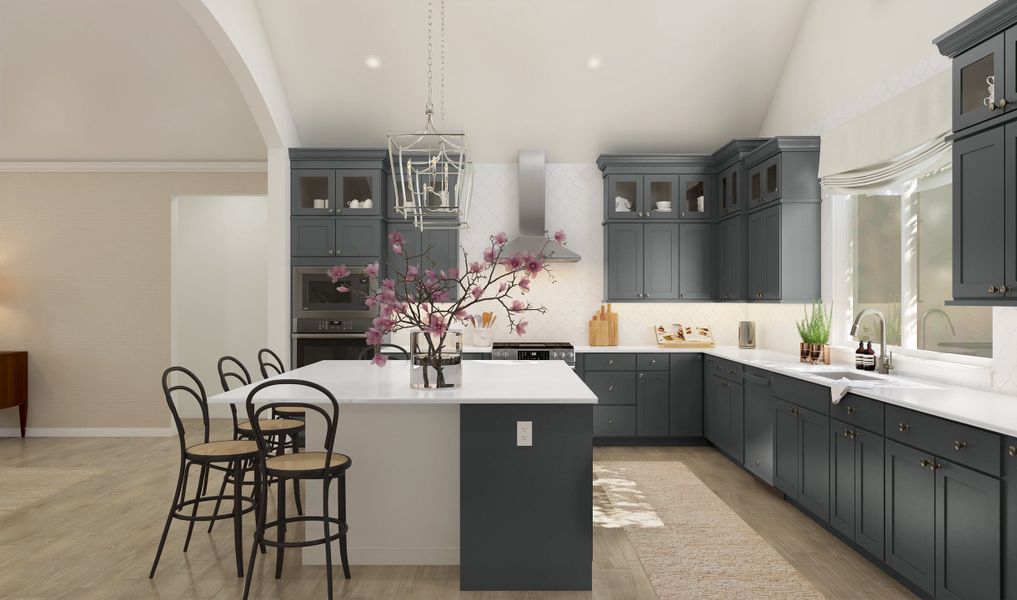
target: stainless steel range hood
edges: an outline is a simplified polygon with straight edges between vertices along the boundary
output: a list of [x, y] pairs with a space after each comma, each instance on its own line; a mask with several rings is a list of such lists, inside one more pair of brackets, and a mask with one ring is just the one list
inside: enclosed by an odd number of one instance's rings
[[580, 260], [580, 255], [568, 249], [552, 242], [545, 247], [548, 229], [545, 223], [545, 154], [541, 151], [520, 151], [518, 162], [519, 214], [519, 236], [508, 243], [504, 251], [508, 256], [522, 251], [535, 255], [545, 248], [548, 263], [574, 263]]

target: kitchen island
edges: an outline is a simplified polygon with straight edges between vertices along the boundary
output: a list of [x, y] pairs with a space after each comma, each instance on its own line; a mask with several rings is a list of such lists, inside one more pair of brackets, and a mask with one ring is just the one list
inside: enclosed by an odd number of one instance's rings
[[[559, 361], [522, 362], [477, 360], [464, 363], [462, 387], [448, 390], [417, 390], [409, 387], [409, 363], [394, 361], [379, 369], [366, 361], [322, 361], [275, 377], [307, 380], [325, 386], [341, 404], [335, 450], [351, 456], [352, 466], [347, 476], [350, 561], [354, 564], [460, 564], [460, 587], [465, 590], [590, 590], [592, 570], [592, 406], [598, 399], [568, 365]], [[277, 386], [260, 392], [258, 401], [295, 401], [321, 403], [323, 397], [307, 387]], [[324, 423], [310, 414], [306, 428], [306, 450], [316, 451], [324, 445]], [[308, 480], [304, 497], [306, 514], [321, 514], [321, 485]], [[211, 397], [208, 402], [243, 404], [254, 384]], [[532, 423], [532, 446], [517, 445], [518, 422]], [[325, 564], [322, 546], [304, 549], [304, 564]], [[310, 524], [306, 535], [321, 536]]]

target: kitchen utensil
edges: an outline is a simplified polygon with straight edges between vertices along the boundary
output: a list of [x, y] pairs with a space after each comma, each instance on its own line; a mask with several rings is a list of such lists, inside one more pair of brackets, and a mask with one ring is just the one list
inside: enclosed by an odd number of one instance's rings
[[611, 304], [600, 307], [599, 311], [595, 314], [589, 322], [588, 343], [592, 346], [610, 346], [618, 344], [618, 315], [611, 310]]
[[632, 208], [632, 204], [629, 200], [625, 198], [617, 195], [615, 199], [616, 209], [617, 212], [631, 212]]
[[751, 321], [740, 321], [738, 328], [738, 347], [745, 349], [754, 349], [756, 346], [756, 336], [755, 323]]

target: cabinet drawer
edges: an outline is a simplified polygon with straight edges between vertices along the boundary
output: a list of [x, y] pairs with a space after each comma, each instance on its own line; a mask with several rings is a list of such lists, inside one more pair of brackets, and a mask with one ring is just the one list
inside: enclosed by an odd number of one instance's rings
[[636, 433], [636, 415], [634, 406], [593, 406], [593, 432], [595, 437], [634, 437]]
[[657, 353], [655, 354], [641, 354], [637, 355], [637, 369], [645, 371], [650, 370], [669, 370], [669, 358], [667, 353]]
[[607, 354], [591, 353], [586, 356], [585, 363], [585, 370], [590, 371], [627, 370], [635, 370], [636, 366], [636, 354]]
[[831, 417], [838, 419], [851, 425], [866, 429], [874, 433], [883, 434], [884, 414], [884, 406], [881, 402], [849, 393], [837, 405], [831, 405], [830, 412]]
[[588, 371], [585, 374], [585, 383], [597, 396], [599, 405], [631, 405], [635, 403], [636, 389], [636, 372]]
[[715, 358], [713, 365], [715, 375], [737, 383], [741, 382], [744, 366], [740, 363], [719, 358]]
[[885, 437], [896, 440], [937, 456], [984, 472], [997, 477], [1000, 475], [1001, 441], [999, 434], [993, 433], [958, 423], [891, 405], [885, 405]]
[[819, 384], [815, 384], [790, 377], [775, 374], [772, 378], [773, 394], [783, 400], [825, 415], [830, 415], [831, 395], [829, 388]]

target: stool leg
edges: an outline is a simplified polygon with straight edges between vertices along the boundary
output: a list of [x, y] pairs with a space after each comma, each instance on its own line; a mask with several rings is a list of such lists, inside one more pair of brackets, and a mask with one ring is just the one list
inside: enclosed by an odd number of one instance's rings
[[329, 485], [330, 479], [326, 476], [322, 480], [323, 496], [323, 520], [322, 520], [325, 545], [327, 589], [328, 595], [328, 599], [332, 600], [333, 596], [332, 563], [331, 541], [329, 539], [330, 535], [329, 528]]
[[[233, 469], [233, 462], [230, 462], [227, 466], [227, 471], [224, 472], [223, 479], [216, 501], [213, 513], [213, 516], [218, 517], [222, 499], [224, 495], [229, 478], [229, 474]], [[207, 532], [211, 533], [215, 522], [215, 518], [209, 522], [209, 526]]]
[[254, 466], [254, 490], [253, 494], [255, 499], [256, 507], [254, 512], [256, 521], [255, 532], [244, 588], [243, 599], [247, 600], [253, 575], [256, 557], [258, 553], [257, 550], [260, 544], [264, 554], [264, 546], [262, 542], [264, 532], [265, 516], [264, 510], [267, 503], [267, 485], [263, 485], [260, 469], [255, 461]]
[[196, 488], [195, 498], [195, 502], [192, 507], [192, 519], [188, 525], [188, 529], [183, 550], [186, 553], [189, 547], [189, 543], [192, 535], [195, 522], [193, 519], [196, 515], [203, 488], [207, 485], [207, 478], [209, 469], [207, 465], [202, 465], [200, 469], [199, 476]]
[[167, 536], [173, 517], [181, 490], [185, 470], [184, 461], [181, 461], [181, 463], [173, 499], [166, 520], [164, 527], [157, 549], [153, 564], [151, 568], [149, 578], [153, 578], [162, 553]]
[[238, 577], [243, 577], [242, 532], [242, 480], [241, 461], [238, 460], [234, 462], [234, 526], [235, 548], [236, 560]]
[[[341, 473], [338, 478], [338, 484], [339, 520], [346, 526], [346, 490], [345, 473]], [[345, 531], [341, 531], [341, 536], [339, 540], [340, 546], [340, 554], [345, 578], [350, 579], [351, 577], [349, 565], [347, 545], [347, 536]]]
[[280, 478], [277, 487], [277, 538], [280, 545], [276, 547], [276, 556], [275, 579], [281, 578], [285, 548], [281, 545], [285, 543], [286, 533], [286, 492], [285, 480]]
[[[293, 480], [294, 495], [297, 513], [299, 515], [303, 516], [300, 485], [300, 479], [297, 478]], [[299, 453], [299, 447], [298, 447], [296, 434], [291, 435], [293, 453], [295, 454]]]

